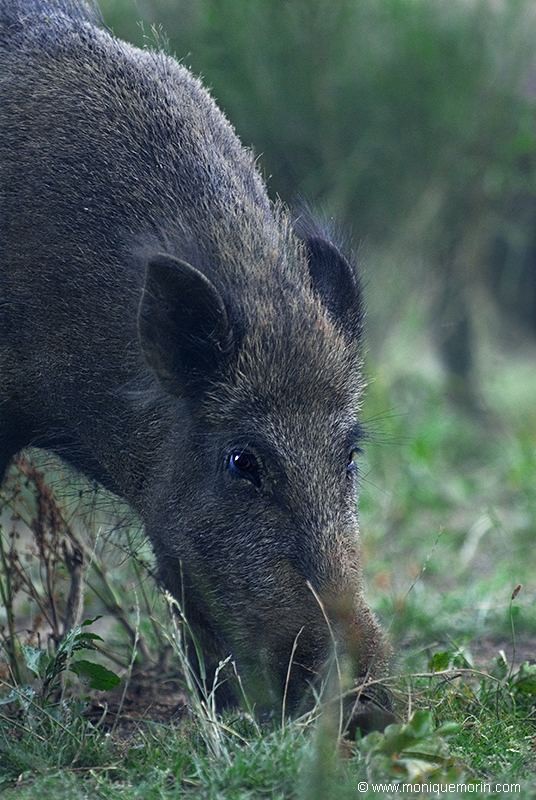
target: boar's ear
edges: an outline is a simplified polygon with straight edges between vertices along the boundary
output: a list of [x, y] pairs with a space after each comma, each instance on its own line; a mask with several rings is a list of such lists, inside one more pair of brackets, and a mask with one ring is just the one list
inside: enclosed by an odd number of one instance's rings
[[211, 377], [222, 364], [230, 350], [231, 340], [229, 321], [223, 300], [215, 286], [199, 271], [187, 263], [169, 255], [159, 254], [150, 260], [147, 267], [145, 284], [139, 308], [138, 319], [139, 338], [145, 359], [165, 388], [175, 394], [183, 394], [191, 384], [197, 385]]
[[362, 331], [363, 317], [361, 294], [358, 278], [353, 267], [336, 246], [323, 237], [313, 235], [303, 240], [314, 290], [324, 304], [333, 320], [352, 338], [359, 337]]

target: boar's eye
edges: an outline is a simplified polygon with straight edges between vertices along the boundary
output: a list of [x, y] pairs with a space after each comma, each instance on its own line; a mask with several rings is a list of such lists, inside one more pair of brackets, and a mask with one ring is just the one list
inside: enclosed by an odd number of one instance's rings
[[359, 460], [362, 454], [362, 449], [358, 447], [355, 447], [350, 450], [348, 457], [347, 467], [346, 468], [347, 476], [350, 477], [357, 472]]
[[226, 461], [226, 468], [233, 477], [245, 479], [251, 482], [257, 487], [261, 485], [260, 477], [259, 464], [257, 459], [253, 453], [245, 450], [233, 450], [228, 455]]

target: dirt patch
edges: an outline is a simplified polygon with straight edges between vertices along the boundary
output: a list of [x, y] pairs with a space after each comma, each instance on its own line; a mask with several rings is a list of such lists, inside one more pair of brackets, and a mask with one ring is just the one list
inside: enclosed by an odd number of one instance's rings
[[508, 661], [513, 663], [513, 668], [516, 669], [525, 661], [533, 662], [536, 661], [536, 636], [532, 635], [526, 635], [521, 637], [516, 641], [514, 650], [511, 638], [496, 636], [488, 636], [484, 638], [479, 638], [473, 639], [470, 645], [470, 650], [476, 665], [487, 667], [491, 666], [501, 650], [503, 650]]
[[87, 716], [102, 729], [109, 731], [113, 730], [116, 737], [127, 739], [138, 732], [144, 723], [154, 723], [169, 724], [181, 722], [188, 717], [188, 697], [176, 677], [159, 675], [150, 671], [133, 673], [125, 688], [124, 683], [115, 690], [106, 694], [105, 698], [94, 697], [87, 711]]

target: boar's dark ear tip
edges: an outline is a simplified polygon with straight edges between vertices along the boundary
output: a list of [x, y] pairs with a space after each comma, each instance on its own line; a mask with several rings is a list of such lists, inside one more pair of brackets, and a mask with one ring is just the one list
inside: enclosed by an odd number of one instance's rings
[[158, 252], [150, 257], [147, 262], [147, 268], [162, 269], [166, 270], [172, 269], [176, 269], [178, 263], [180, 263], [179, 259], [162, 252]]
[[361, 287], [356, 268], [337, 246], [330, 239], [317, 232], [312, 232], [303, 240], [313, 288], [336, 323], [352, 338], [359, 338], [362, 332], [364, 316]]
[[164, 254], [160, 253], [148, 259], [146, 263], [146, 282], [148, 282], [151, 277], [159, 275], [163, 278], [168, 274], [175, 273], [177, 268], [175, 260]]
[[164, 253], [158, 253], [145, 258], [145, 268], [146, 286], [154, 278], [159, 277], [164, 280], [168, 277], [177, 276], [178, 265], [180, 264], [179, 260]]
[[196, 277], [203, 279], [205, 277], [199, 271], [194, 269], [191, 265], [179, 258], [162, 252], [158, 252], [147, 259], [147, 272], [165, 274], [171, 275], [176, 277], [190, 273], [194, 273]]

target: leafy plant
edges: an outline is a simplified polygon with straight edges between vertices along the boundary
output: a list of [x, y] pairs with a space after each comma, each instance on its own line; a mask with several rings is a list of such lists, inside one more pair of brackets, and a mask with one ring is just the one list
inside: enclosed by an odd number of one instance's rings
[[104, 691], [116, 687], [120, 682], [119, 676], [99, 663], [85, 659], [73, 660], [74, 655], [82, 651], [96, 651], [95, 642], [104, 640], [97, 634], [86, 629], [100, 617], [84, 620], [80, 625], [69, 631], [58, 646], [55, 654], [51, 655], [45, 650], [28, 645], [22, 645], [21, 649], [26, 667], [40, 682], [40, 687], [37, 691], [32, 687], [14, 687], [8, 695], [0, 700], [0, 704], [6, 704], [17, 700], [25, 708], [28, 698], [35, 697], [43, 705], [48, 704], [60, 688], [63, 674], [68, 671], [88, 680], [90, 688]]
[[384, 777], [398, 779], [405, 782], [418, 782], [426, 779], [443, 780], [462, 780], [465, 774], [465, 770], [450, 753], [448, 739], [460, 731], [460, 726], [457, 722], [447, 721], [436, 727], [432, 712], [427, 710], [416, 710], [407, 723], [394, 724], [387, 727], [384, 733], [374, 732], [368, 735], [361, 743], [361, 751], [365, 760], [367, 772], [370, 778]]

